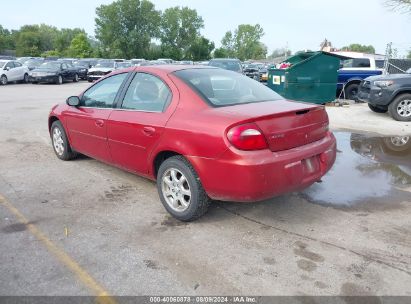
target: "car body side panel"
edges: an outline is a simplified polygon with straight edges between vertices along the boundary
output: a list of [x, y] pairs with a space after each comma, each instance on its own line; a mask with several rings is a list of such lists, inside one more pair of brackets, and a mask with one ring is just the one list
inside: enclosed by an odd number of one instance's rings
[[112, 159], [109, 150], [107, 139], [107, 120], [112, 110], [113, 109], [105, 109], [81, 107], [70, 107], [68, 106], [62, 113], [65, 122], [66, 130], [69, 135], [70, 143], [74, 149], [79, 152], [105, 162], [112, 163]]

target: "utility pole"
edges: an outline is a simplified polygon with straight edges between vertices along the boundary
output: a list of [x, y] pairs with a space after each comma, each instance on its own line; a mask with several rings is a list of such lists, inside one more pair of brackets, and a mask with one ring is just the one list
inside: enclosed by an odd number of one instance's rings
[[284, 61], [287, 59], [288, 55], [288, 40], [286, 43], [284, 57]]
[[388, 74], [389, 64], [389, 60], [392, 55], [392, 42], [390, 42], [389, 44], [388, 42], [386, 49], [384, 65], [384, 69], [383, 73], [386, 74]]

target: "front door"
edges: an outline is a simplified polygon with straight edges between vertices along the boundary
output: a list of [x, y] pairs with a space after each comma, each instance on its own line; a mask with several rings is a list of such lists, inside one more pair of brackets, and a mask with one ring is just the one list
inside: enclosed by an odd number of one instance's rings
[[134, 77], [130, 85], [120, 106], [112, 111], [109, 118], [107, 128], [109, 146], [112, 157], [115, 164], [128, 170], [142, 174], [147, 174], [149, 168], [147, 160], [153, 148], [161, 137], [165, 126], [168, 120], [173, 112], [178, 101], [178, 94], [173, 94], [169, 86], [162, 80], [158, 77], [147, 73], [137, 73]]
[[107, 136], [107, 120], [113, 108], [117, 94], [128, 73], [122, 73], [107, 78], [97, 83], [86, 91], [81, 98], [80, 106], [76, 107], [72, 107], [64, 114], [67, 124], [68, 132], [71, 144], [74, 150], [105, 162], [112, 162], [108, 147]]

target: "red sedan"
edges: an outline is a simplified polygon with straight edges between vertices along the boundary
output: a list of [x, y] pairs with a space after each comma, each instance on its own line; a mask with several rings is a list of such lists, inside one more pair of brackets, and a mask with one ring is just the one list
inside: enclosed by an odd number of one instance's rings
[[160, 198], [167, 211], [179, 220], [188, 221], [196, 219], [205, 213], [211, 199], [225, 201], [254, 202], [307, 187], [319, 180], [333, 165], [336, 155], [336, 139], [328, 129], [328, 116], [323, 106], [287, 101], [262, 84], [238, 73], [211, 67], [171, 66], [135, 67], [115, 72], [95, 83], [79, 96], [68, 97], [66, 103], [54, 106], [49, 116], [48, 124], [55, 153], [61, 160], [70, 160], [80, 153], [157, 181], [157, 186]]

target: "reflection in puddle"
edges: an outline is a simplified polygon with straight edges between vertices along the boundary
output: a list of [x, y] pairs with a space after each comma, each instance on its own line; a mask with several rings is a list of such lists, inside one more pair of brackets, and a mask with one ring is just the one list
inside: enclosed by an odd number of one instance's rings
[[397, 201], [411, 201], [411, 192], [398, 190], [398, 188], [409, 188], [411, 184], [411, 137], [374, 137], [367, 135], [353, 134], [342, 132], [335, 132], [339, 152], [334, 166], [327, 175], [323, 177], [321, 184], [315, 184], [302, 193], [312, 202], [320, 204], [347, 207], [363, 203], [378, 203], [380, 198], [387, 198], [382, 201], [389, 204], [396, 194], [401, 194]]

